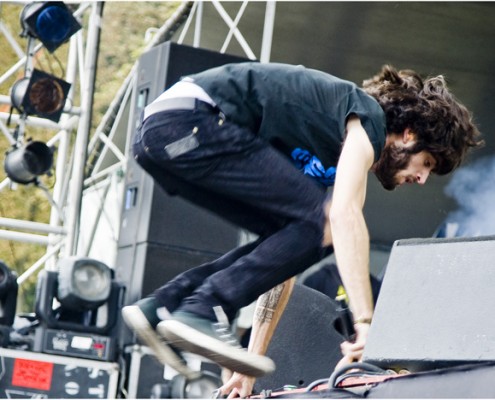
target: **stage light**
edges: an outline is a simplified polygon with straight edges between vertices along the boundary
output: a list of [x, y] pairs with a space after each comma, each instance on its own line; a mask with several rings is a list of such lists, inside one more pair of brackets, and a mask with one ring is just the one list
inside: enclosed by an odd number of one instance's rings
[[104, 264], [96, 260], [85, 258], [70, 257], [59, 261], [59, 265], [58, 290], [57, 297], [62, 306], [75, 311], [93, 310], [99, 307], [109, 299], [112, 279], [112, 273], [110, 268]]
[[49, 147], [44, 143], [39, 141], [30, 141], [20, 147], [14, 147], [7, 152], [4, 163], [4, 170], [11, 181], [22, 184], [27, 184], [35, 182], [38, 176], [45, 174], [51, 169], [53, 162], [53, 149]]
[[53, 354], [86, 358], [103, 361], [114, 360], [117, 355], [118, 339], [118, 315], [123, 303], [125, 287], [114, 280], [113, 270], [101, 262], [93, 259], [74, 256], [58, 260], [56, 271], [44, 270], [38, 275], [35, 309], [39, 324], [36, 328], [34, 337], [33, 350]]
[[75, 33], [81, 28], [81, 26], [63, 2], [34, 2], [26, 5], [22, 11], [20, 17], [22, 26], [24, 30], [22, 36], [28, 35], [41, 41], [49, 52], [53, 53], [58, 47], [64, 43]]
[[6, 264], [0, 261], [0, 325], [7, 326], [12, 326], [15, 316], [17, 296], [18, 291], [17, 276]]
[[12, 105], [20, 112], [29, 115], [34, 115], [54, 121], [58, 122], [62, 114], [71, 84], [63, 80], [39, 70], [34, 69], [32, 75], [21, 79], [14, 83], [10, 93]]
[[102, 262], [88, 258], [74, 256], [58, 260], [57, 271], [43, 270], [38, 277], [36, 297], [36, 314], [40, 320], [43, 329], [59, 329], [77, 332], [92, 333], [100, 335], [110, 335], [117, 322], [117, 317], [123, 301], [124, 286], [114, 280], [114, 271]]
[[6, 264], [0, 261], [0, 347], [7, 347], [10, 342], [10, 335], [15, 318], [16, 312], [17, 298], [18, 290], [17, 277], [16, 273], [9, 268]]

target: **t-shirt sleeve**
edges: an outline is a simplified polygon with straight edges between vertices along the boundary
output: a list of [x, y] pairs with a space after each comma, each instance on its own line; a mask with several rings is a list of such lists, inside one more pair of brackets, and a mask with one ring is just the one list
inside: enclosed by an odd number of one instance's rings
[[349, 93], [348, 106], [346, 114], [346, 120], [352, 115], [357, 115], [370, 140], [374, 150], [374, 161], [377, 161], [385, 144], [386, 128], [386, 122], [384, 113], [377, 101], [360, 89], [357, 88]]

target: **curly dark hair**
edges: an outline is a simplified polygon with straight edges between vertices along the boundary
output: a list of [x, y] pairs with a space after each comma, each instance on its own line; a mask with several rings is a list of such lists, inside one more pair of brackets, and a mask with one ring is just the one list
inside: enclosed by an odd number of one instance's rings
[[474, 124], [470, 113], [465, 106], [458, 101], [448, 89], [444, 77], [440, 75], [423, 80], [420, 75], [411, 70], [402, 70], [398, 71], [390, 65], [385, 65], [377, 75], [363, 82], [363, 89], [378, 101], [385, 113], [388, 133], [401, 133], [407, 128], [411, 129], [417, 136], [417, 143], [414, 149], [416, 153], [425, 150], [431, 153], [435, 158], [437, 163], [433, 172], [442, 175], [449, 173], [461, 164], [469, 148], [479, 146], [485, 143], [480, 138], [480, 132]]

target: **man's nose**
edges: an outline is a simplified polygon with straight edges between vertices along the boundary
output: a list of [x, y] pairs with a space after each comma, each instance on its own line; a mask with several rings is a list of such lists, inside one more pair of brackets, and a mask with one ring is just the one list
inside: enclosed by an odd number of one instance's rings
[[425, 184], [429, 176], [430, 171], [423, 171], [419, 173], [418, 173], [416, 178], [418, 184], [423, 185]]

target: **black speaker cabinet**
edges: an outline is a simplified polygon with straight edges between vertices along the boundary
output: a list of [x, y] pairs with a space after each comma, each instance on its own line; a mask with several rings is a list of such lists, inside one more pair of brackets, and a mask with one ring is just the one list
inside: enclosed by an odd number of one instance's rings
[[159, 243], [146, 242], [136, 244], [134, 247], [127, 247], [120, 249], [122, 258], [129, 257], [129, 259], [133, 259], [135, 268], [130, 269], [130, 275], [125, 278], [133, 283], [131, 285], [135, 292], [131, 293], [134, 297], [145, 296], [150, 294], [165, 283], [186, 270], [212, 260], [216, 258], [216, 254], [198, 250], [176, 247]]
[[364, 360], [385, 368], [423, 371], [462, 364], [495, 361], [495, 319], [491, 317], [495, 306], [495, 262], [495, 236], [463, 239], [419, 239], [401, 240], [394, 244], [386, 271], [364, 354]]
[[[154, 183], [152, 179], [134, 160], [129, 153], [125, 179], [125, 203], [121, 221], [116, 271], [117, 279], [127, 286], [125, 303], [129, 304], [144, 296], [185, 270], [215, 258], [239, 245], [242, 234], [239, 228], [235, 227], [209, 212], [187, 202], [180, 198], [171, 196]], [[167, 42], [153, 48], [142, 56], [139, 60], [129, 117], [128, 143], [132, 143], [132, 138], [138, 125], [142, 109], [183, 76], [227, 63], [246, 61], [243, 58]]]
[[267, 355], [276, 363], [276, 370], [271, 374], [257, 379], [254, 389], [257, 394], [263, 390], [277, 390], [286, 385], [305, 387], [318, 379], [329, 378], [341, 356], [339, 344], [345, 340], [337, 331], [334, 326], [338, 317], [338, 311], [337, 303], [329, 297], [315, 290], [300, 284], [296, 284], [268, 348]]

